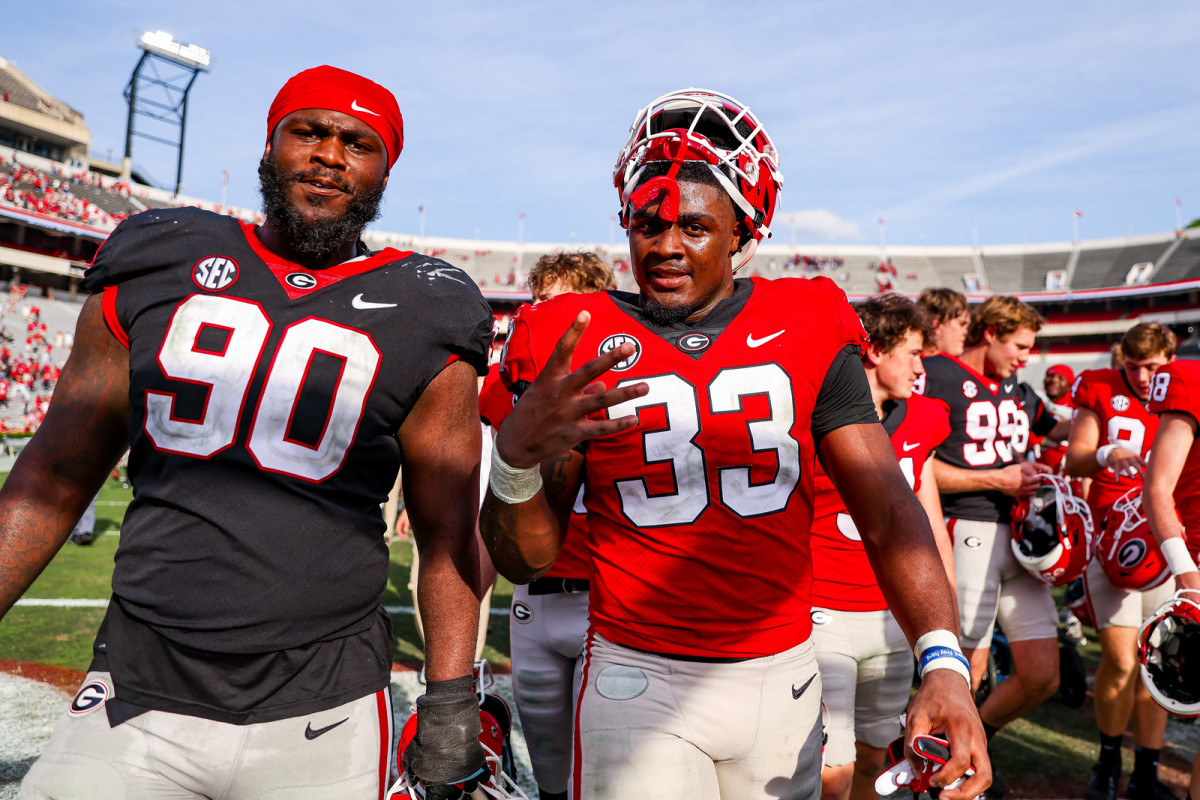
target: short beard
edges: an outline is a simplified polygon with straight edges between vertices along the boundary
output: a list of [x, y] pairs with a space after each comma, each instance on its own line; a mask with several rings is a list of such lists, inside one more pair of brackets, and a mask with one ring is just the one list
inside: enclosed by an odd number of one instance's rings
[[363, 229], [380, 216], [380, 205], [384, 189], [383, 181], [369, 188], [362, 189], [352, 194], [344, 213], [338, 218], [323, 222], [311, 222], [304, 220], [286, 196], [287, 181], [298, 181], [319, 176], [335, 182], [342, 189], [348, 188], [346, 182], [339, 176], [318, 168], [286, 176], [268, 154], [261, 161], [258, 169], [264, 213], [268, 221], [283, 233], [293, 251], [317, 263], [323, 263], [336, 254], [349, 241], [357, 241]]
[[685, 322], [698, 308], [686, 305], [666, 306], [653, 299], [642, 297], [642, 309], [653, 322], [661, 326], [670, 326]]

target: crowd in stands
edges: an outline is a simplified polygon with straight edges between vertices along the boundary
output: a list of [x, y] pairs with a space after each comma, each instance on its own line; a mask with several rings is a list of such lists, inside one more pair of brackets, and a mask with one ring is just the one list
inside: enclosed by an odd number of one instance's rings
[[[46, 415], [54, 388], [60, 378], [62, 357], [73, 347], [73, 333], [60, 331], [51, 334], [41, 318], [41, 309], [36, 305], [21, 302], [25, 294], [23, 285], [14, 287], [7, 295], [0, 316], [9, 322], [0, 331], [0, 434], [17, 433], [33, 433]], [[23, 343], [13, 332], [12, 316], [20, 315], [25, 335]], [[56, 349], [59, 357], [52, 363], [51, 355]]]
[[[76, 195], [71, 189], [71, 180], [64, 175], [47, 173], [32, 167], [21, 164], [14, 159], [6, 160], [0, 155], [0, 198], [7, 204], [29, 211], [98, 227], [112, 228], [128, 215], [110, 213], [84, 198]], [[117, 182], [105, 189], [128, 198], [131, 190], [130, 185]], [[87, 171], [75, 176], [75, 180], [87, 183], [92, 177]]]

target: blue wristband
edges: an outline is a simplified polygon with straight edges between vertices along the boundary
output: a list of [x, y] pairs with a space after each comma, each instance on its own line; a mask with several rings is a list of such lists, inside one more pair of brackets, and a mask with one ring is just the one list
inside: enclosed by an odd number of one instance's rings
[[968, 674], [970, 674], [970, 667], [969, 663], [961, 651], [950, 647], [943, 646], [929, 647], [923, 652], [919, 661], [918, 671], [922, 676], [926, 667], [929, 663], [937, 659], [950, 657], [958, 660], [966, 669]]

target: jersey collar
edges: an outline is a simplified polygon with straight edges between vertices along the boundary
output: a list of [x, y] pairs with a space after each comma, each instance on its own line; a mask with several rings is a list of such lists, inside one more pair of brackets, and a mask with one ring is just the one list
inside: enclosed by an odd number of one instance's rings
[[389, 247], [373, 253], [359, 240], [357, 249], [358, 255], [343, 263], [323, 269], [311, 269], [283, 258], [269, 250], [256, 235], [257, 225], [240, 221], [241, 228], [250, 247], [267, 266], [291, 300], [310, 294], [347, 278], [362, 274], [412, 255], [411, 251], [403, 252]]

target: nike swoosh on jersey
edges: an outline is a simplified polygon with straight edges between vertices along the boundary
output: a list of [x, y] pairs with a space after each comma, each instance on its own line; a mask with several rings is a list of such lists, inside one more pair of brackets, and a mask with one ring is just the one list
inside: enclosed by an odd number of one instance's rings
[[755, 339], [751, 333], [747, 335], [746, 343], [749, 348], [756, 348], [767, 343], [781, 335], [787, 330], [783, 329], [773, 334], [764, 337], [760, 339]]
[[322, 728], [312, 729], [310, 721], [306, 727], [305, 734], [305, 738], [309, 740], [313, 740], [346, 722], [349, 718], [347, 718]]
[[907, 452], [919, 447], [920, 443], [909, 443], [905, 442], [902, 446], [903, 451]]
[[794, 699], [799, 699], [809, 687], [817, 675], [815, 674], [807, 680], [802, 686], [798, 688], [793, 684], [791, 691]]
[[377, 303], [363, 300], [363, 295], [360, 293], [352, 299], [351, 304], [353, 308], [361, 310], [396, 307], [396, 303]]
[[363, 107], [358, 104], [356, 100], [352, 100], [351, 109], [357, 111], [363, 112], [375, 116], [382, 116], [381, 114], [370, 110]]

